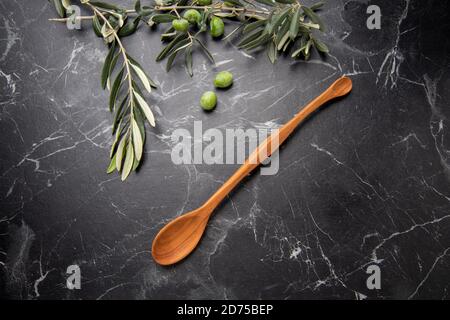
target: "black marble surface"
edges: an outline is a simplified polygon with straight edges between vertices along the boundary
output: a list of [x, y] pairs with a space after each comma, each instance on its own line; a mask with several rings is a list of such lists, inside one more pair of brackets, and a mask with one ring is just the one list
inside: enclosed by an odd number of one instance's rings
[[[441, 299], [450, 298], [450, 144], [449, 137], [450, 66], [448, 1], [329, 1], [321, 14], [329, 29], [324, 36], [332, 52], [325, 60], [316, 55], [308, 63], [282, 58], [273, 67], [265, 57], [237, 51], [232, 41], [210, 43], [219, 70], [230, 69], [236, 77], [234, 88], [219, 93], [220, 104], [214, 113], [204, 113], [198, 106], [199, 95], [210, 88], [214, 70], [201, 54], [195, 55], [195, 76], [190, 80], [179, 62], [169, 74], [154, 59], [160, 49], [159, 34], [143, 28], [124, 43], [160, 86], [149, 99], [156, 107], [158, 128], [148, 130], [145, 161], [138, 174], [133, 174], [126, 182], [105, 173], [111, 139], [111, 116], [107, 109], [107, 93], [100, 89], [99, 73], [106, 51], [104, 44], [90, 30], [70, 31], [63, 25], [46, 21], [56, 14], [47, 1], [0, 0], [0, 297], [23, 299], [153, 299], [157, 298], [208, 299], [426, 298]], [[172, 218], [197, 207], [234, 172], [238, 165], [174, 165], [169, 158], [173, 145], [169, 136], [176, 127], [192, 130], [193, 120], [202, 120], [204, 128], [278, 127], [335, 79], [344, 73], [353, 79], [354, 88], [350, 96], [323, 109], [296, 132], [280, 151], [280, 172], [275, 176], [252, 175], [237, 188], [216, 212], [198, 249], [185, 262], [166, 268], [156, 265], [151, 257], [151, 241], [159, 229]], [[366, 7], [371, 4], [380, 5], [382, 16], [380, 31], [366, 29]], [[66, 267], [73, 264], [81, 266], [81, 290], [66, 289]], [[368, 290], [366, 268], [377, 263], [381, 271], [381, 290]]]

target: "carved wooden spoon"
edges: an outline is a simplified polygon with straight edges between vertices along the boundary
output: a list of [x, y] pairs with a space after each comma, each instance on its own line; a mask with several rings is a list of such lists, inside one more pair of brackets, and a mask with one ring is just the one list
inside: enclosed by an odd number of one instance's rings
[[237, 184], [278, 148], [301, 122], [321, 106], [332, 99], [346, 95], [352, 90], [352, 81], [347, 77], [342, 77], [334, 82], [330, 87], [306, 106], [279, 130], [277, 137], [275, 132], [261, 143], [240, 168], [203, 204], [200, 208], [180, 216], [173, 220], [161, 229], [154, 239], [152, 246], [152, 254], [155, 261], [161, 265], [170, 265], [180, 261], [188, 255], [195, 249], [205, 230], [208, 221], [213, 211]]

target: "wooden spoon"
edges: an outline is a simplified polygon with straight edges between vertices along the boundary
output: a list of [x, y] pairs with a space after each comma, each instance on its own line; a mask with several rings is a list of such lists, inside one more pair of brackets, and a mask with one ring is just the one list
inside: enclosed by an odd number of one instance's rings
[[347, 77], [342, 77], [336, 81], [325, 91], [306, 106], [278, 131], [278, 144], [275, 138], [276, 133], [274, 133], [262, 142], [239, 169], [199, 208], [176, 218], [162, 228], [155, 238], [152, 245], [152, 254], [155, 261], [161, 265], [170, 265], [180, 261], [188, 255], [195, 249], [205, 230], [208, 221], [213, 211], [237, 184], [278, 148], [301, 122], [321, 106], [332, 99], [346, 95], [352, 90], [352, 81]]

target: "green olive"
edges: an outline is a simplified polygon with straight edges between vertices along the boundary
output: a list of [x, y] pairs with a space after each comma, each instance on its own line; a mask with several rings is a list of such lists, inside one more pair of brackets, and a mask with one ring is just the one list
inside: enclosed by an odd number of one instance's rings
[[197, 4], [201, 6], [207, 6], [211, 4], [212, 2], [212, 0], [197, 0]]
[[217, 98], [216, 94], [212, 91], [208, 91], [202, 94], [200, 101], [200, 104], [203, 109], [208, 111], [214, 109], [217, 103]]
[[198, 10], [192, 9], [188, 9], [182, 16], [192, 24], [199, 23], [201, 19], [201, 15]]
[[212, 36], [213, 37], [219, 37], [223, 35], [224, 33], [224, 23], [221, 18], [217, 17], [212, 17], [211, 21], [210, 22], [210, 33]]
[[214, 86], [218, 88], [228, 88], [233, 82], [233, 76], [231, 72], [227, 71], [222, 71], [216, 74], [214, 81]]
[[233, 3], [226, 1], [224, 3], [225, 6], [230, 7], [234, 7], [235, 5]]
[[177, 19], [172, 21], [172, 25], [175, 30], [181, 32], [185, 32], [188, 30], [189, 26], [189, 22], [185, 19], [181, 18], [183, 19]]

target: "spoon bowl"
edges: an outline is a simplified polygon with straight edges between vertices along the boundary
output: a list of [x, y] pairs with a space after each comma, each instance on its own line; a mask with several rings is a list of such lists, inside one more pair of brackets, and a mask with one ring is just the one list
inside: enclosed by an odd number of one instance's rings
[[341, 78], [334, 82], [329, 88], [333, 93], [335, 98], [347, 95], [352, 89], [352, 82], [350, 78], [346, 77], [341, 77]]
[[155, 238], [152, 245], [152, 255], [155, 261], [161, 265], [171, 265], [181, 260], [191, 253], [195, 249], [203, 234], [210, 216], [210, 213], [206, 207], [200, 207], [200, 208], [180, 216], [173, 220], [160, 230], [160, 231]]
[[334, 82], [331, 86], [320, 95], [312, 101], [280, 129], [278, 133], [274, 133], [261, 143], [245, 162], [209, 199], [204, 205], [197, 209], [188, 213], [178, 217], [162, 228], [155, 238], [152, 245], [152, 254], [155, 261], [161, 265], [170, 265], [178, 262], [190, 254], [195, 248], [199, 242], [206, 228], [209, 218], [214, 210], [218, 205], [240, 181], [259, 165], [265, 156], [269, 156], [278, 149], [279, 145], [281, 145], [300, 123], [321, 106], [333, 99], [348, 94], [352, 88], [352, 80], [346, 77], [342, 77]]

